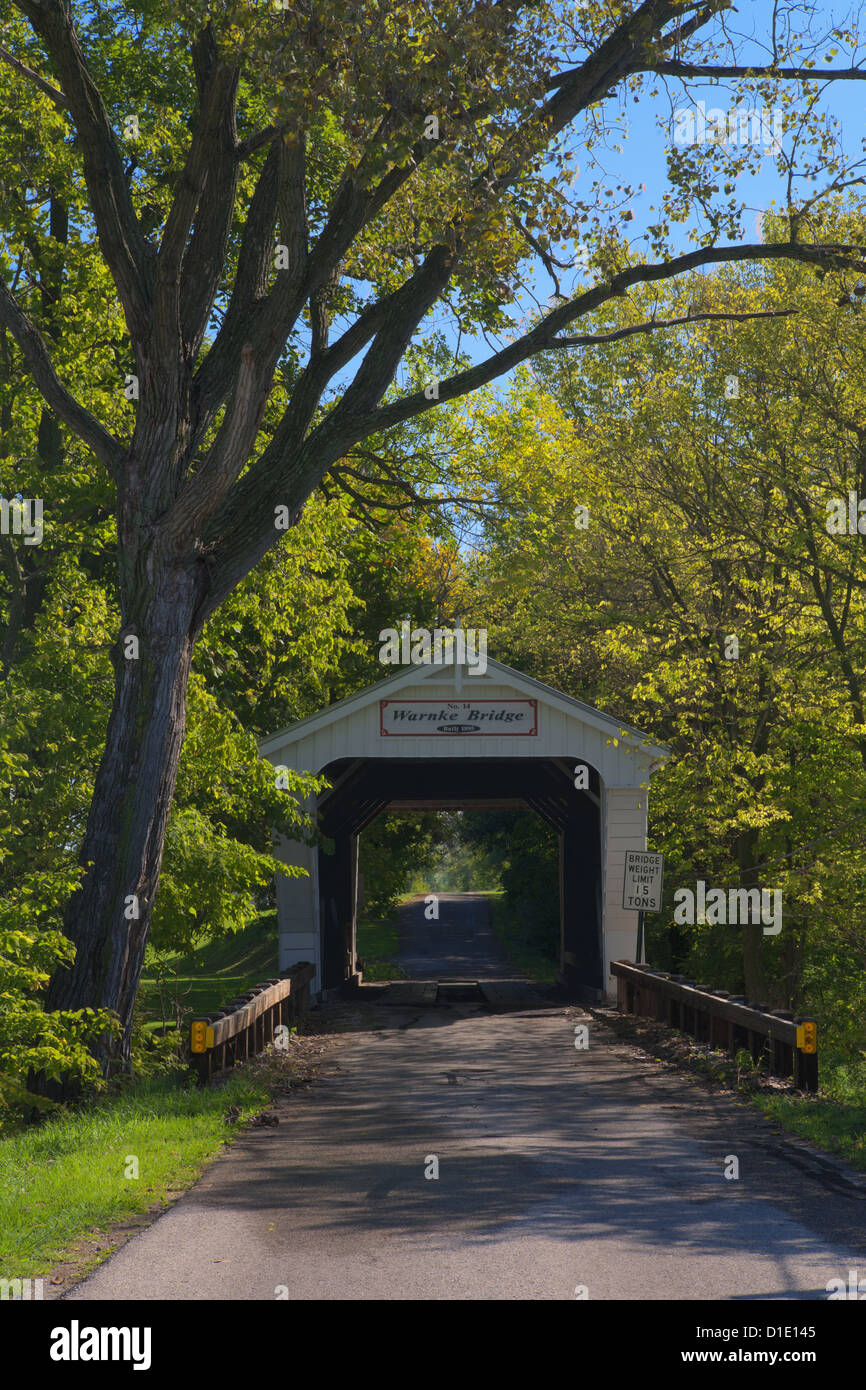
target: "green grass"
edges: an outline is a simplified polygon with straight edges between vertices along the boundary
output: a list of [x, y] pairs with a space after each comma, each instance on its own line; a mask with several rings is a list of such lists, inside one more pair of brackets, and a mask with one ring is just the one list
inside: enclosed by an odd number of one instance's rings
[[784, 1128], [829, 1153], [843, 1157], [859, 1168], [866, 1170], [866, 1061], [861, 1052], [854, 1058], [831, 1044], [819, 1059], [819, 1091], [818, 1095], [778, 1094], [757, 1091], [749, 1098], [761, 1111]]
[[503, 891], [488, 894], [490, 901], [492, 930], [514, 965], [537, 983], [552, 983], [557, 979], [559, 972], [558, 960], [552, 960], [544, 953], [526, 911], [515, 909], [509, 902]]
[[363, 977], [365, 982], [372, 982], [405, 978], [406, 971], [393, 960], [399, 950], [399, 934], [397, 916], [385, 920], [361, 919], [357, 925], [357, 955], [365, 962]]
[[[94, 1239], [94, 1232], [165, 1202], [167, 1193], [190, 1185], [233, 1133], [225, 1118], [228, 1105], [238, 1106], [244, 1120], [264, 1108], [270, 1096], [264, 1070], [245, 1067], [216, 1088], [200, 1088], [191, 1080], [163, 1079], [140, 1083], [128, 1093], [92, 1103], [86, 1110], [56, 1115], [37, 1126], [0, 1140], [0, 1277], [11, 1279], [46, 1274], [64, 1258], [74, 1258], [77, 1242]], [[130, 1156], [138, 1159], [138, 1178], [126, 1178]]]
[[[264, 914], [246, 929], [233, 935], [206, 943], [190, 954], [164, 957], [170, 969], [162, 988], [167, 1023], [175, 1023], [174, 1002], [175, 998], [188, 1017], [211, 1012], [246, 989], [278, 974], [278, 937], [276, 910]], [[139, 994], [142, 1013], [151, 1028], [162, 1026], [163, 1006], [160, 995], [156, 955], [149, 947]]]
[[843, 1157], [859, 1168], [866, 1170], [866, 1102], [846, 1104], [819, 1096], [778, 1096], [759, 1093], [749, 1098], [761, 1111], [788, 1131], [810, 1142], [823, 1151]]

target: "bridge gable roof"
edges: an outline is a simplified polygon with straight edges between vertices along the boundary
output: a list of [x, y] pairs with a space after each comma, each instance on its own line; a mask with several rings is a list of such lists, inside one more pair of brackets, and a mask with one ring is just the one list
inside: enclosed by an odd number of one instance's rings
[[[453, 701], [492, 698], [520, 698], [536, 700], [540, 706], [558, 713], [572, 732], [574, 754], [578, 756], [586, 736], [593, 733], [593, 744], [612, 746], [630, 758], [645, 764], [657, 764], [667, 759], [670, 750], [633, 726], [489, 657], [485, 675], [468, 675], [464, 666], [458, 675], [453, 665], [403, 666], [389, 676], [261, 740], [259, 754], [274, 760], [284, 749], [293, 751], [295, 766], [312, 766], [303, 759], [303, 744], [309, 740], [311, 753], [322, 745], [322, 734], [335, 750], [340, 743], [340, 723], [357, 729], [359, 716], [382, 700], [398, 697]], [[502, 756], [503, 738], [469, 736], [460, 740], [462, 753], [474, 756]], [[457, 751], [452, 740], [419, 733], [412, 740], [424, 746], [424, 756], [452, 755]], [[523, 738], [509, 740], [509, 755], [536, 754]], [[370, 756], [370, 750], [354, 748], [345, 756]], [[404, 752], [389, 747], [388, 753]], [[388, 744], [404, 741], [387, 739]]]

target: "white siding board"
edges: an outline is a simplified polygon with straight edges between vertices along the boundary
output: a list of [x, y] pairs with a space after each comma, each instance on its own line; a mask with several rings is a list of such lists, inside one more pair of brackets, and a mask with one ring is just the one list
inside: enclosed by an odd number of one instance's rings
[[609, 819], [609, 823], [612, 833], [631, 833], [633, 829], [644, 825], [646, 816], [638, 810], [630, 808], [614, 808]]

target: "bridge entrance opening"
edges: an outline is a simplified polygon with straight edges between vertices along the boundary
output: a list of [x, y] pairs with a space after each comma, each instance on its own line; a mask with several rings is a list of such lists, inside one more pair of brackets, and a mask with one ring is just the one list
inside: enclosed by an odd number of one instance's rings
[[398, 979], [452, 981], [525, 978], [541, 983], [554, 983], [560, 966], [559, 844], [557, 832], [529, 808], [491, 809], [382, 812], [359, 835], [357, 950], [364, 983]]
[[[319, 849], [317, 865], [322, 929], [322, 988], [334, 989], [356, 973], [358, 904], [358, 836], [386, 811], [400, 814], [429, 810], [536, 812], [558, 841], [558, 965], [563, 980], [575, 993], [598, 999], [603, 994], [601, 840], [597, 774], [590, 773], [588, 787], [577, 789], [569, 769], [554, 759], [536, 759], [419, 761], [372, 758], [340, 761], [323, 769], [333, 788], [319, 798], [319, 825], [332, 844]], [[427, 921], [431, 941], [437, 936], [434, 919]], [[478, 930], [481, 919], [473, 916], [470, 923]]]

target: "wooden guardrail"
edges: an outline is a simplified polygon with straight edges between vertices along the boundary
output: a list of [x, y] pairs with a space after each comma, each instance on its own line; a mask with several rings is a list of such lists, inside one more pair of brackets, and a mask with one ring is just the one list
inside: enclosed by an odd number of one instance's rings
[[315, 974], [315, 965], [303, 962], [292, 967], [280, 977], [266, 981], [232, 1000], [217, 1011], [194, 1019], [191, 1024], [190, 1039], [191, 1064], [197, 1071], [200, 1083], [204, 1084], [213, 1074], [262, 1051], [272, 1041], [279, 1026], [289, 1027], [308, 1013], [310, 984]]
[[817, 1026], [814, 1020], [747, 1004], [745, 1000], [722, 990], [711, 990], [683, 977], [625, 961], [611, 962], [611, 972], [617, 980], [617, 1007], [623, 1012], [651, 1018], [733, 1053], [745, 1048], [757, 1064], [765, 1064], [773, 1075], [792, 1077], [795, 1087], [813, 1092], [818, 1088]]

